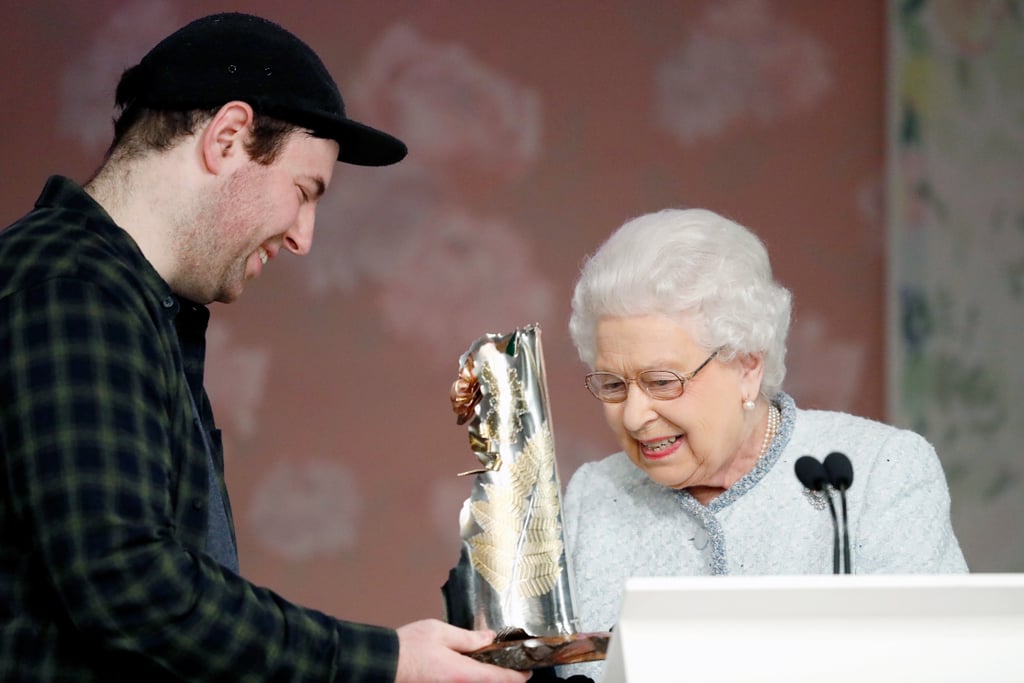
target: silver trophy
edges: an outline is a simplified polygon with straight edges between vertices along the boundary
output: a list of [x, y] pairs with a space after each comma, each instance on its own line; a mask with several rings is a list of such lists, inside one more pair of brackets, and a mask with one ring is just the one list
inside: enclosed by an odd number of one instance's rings
[[579, 635], [574, 605], [574, 579], [564, 539], [560, 489], [547, 393], [539, 326], [533, 324], [502, 335], [491, 334], [481, 337], [461, 356], [459, 377], [452, 386], [451, 399], [459, 424], [467, 424], [470, 446], [481, 466], [459, 476], [474, 476], [471, 494], [460, 512], [461, 553], [444, 589], [448, 622], [464, 628], [494, 630], [498, 635], [495, 646], [473, 655], [510, 668], [524, 669], [603, 658], [606, 641]]

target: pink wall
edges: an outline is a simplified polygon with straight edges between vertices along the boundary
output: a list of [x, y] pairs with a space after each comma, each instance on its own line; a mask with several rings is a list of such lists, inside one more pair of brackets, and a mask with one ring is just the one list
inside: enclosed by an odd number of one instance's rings
[[[83, 181], [97, 164], [108, 136], [113, 88], [120, 72], [175, 26], [209, 11], [241, 8], [279, 21], [312, 43], [335, 74], [352, 114], [402, 135], [411, 146], [410, 158], [397, 168], [340, 168], [320, 212], [313, 255], [276, 261], [236, 305], [214, 305], [208, 381], [228, 447], [228, 475], [240, 538], [243, 572], [292, 598], [350, 619], [395, 625], [440, 612], [439, 588], [457, 557], [457, 516], [471, 483], [453, 476], [475, 463], [446, 399], [461, 354], [477, 336], [537, 321], [543, 328], [550, 394], [563, 484], [579, 463], [614, 450], [597, 405], [582, 386], [582, 369], [566, 335], [568, 300], [579, 263], [613, 228], [634, 215], [669, 206], [705, 206], [758, 230], [769, 245], [778, 276], [796, 295], [787, 387], [800, 404], [884, 417], [883, 342], [884, 6], [881, 1], [843, 3], [814, 0], [668, 1], [589, 0], [330, 2], [103, 0], [90, 3], [14, 0], [0, 25], [0, 153], [5, 170], [0, 188], [0, 223], [7, 224], [28, 210], [47, 174], [61, 173]], [[670, 74], [674, 85], [660, 90], [659, 75]]]

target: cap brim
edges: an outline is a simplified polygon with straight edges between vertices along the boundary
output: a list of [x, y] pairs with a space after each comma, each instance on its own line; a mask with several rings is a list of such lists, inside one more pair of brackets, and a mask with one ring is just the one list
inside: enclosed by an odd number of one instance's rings
[[383, 166], [400, 162], [407, 154], [407, 147], [401, 140], [387, 133], [350, 119], [332, 121], [322, 130], [313, 131], [337, 141], [340, 147], [338, 161], [361, 166]]

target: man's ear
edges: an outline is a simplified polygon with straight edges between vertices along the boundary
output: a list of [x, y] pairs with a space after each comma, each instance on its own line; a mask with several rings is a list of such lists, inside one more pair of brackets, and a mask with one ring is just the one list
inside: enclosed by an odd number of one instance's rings
[[250, 157], [245, 149], [245, 142], [249, 139], [254, 119], [254, 113], [250, 105], [241, 101], [232, 101], [222, 106], [208, 123], [201, 136], [201, 149], [203, 161], [207, 171], [216, 174], [231, 170], [248, 161]]

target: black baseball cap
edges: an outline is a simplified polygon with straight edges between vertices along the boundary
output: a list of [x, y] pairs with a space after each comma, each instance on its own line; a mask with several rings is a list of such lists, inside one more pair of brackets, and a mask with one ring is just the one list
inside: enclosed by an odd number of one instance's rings
[[257, 16], [240, 13], [221, 13], [197, 19], [168, 36], [143, 57], [140, 63], [126, 71], [117, 87], [116, 104], [123, 110], [135, 107], [180, 111], [215, 108], [233, 100], [245, 101], [257, 112], [312, 131], [316, 136], [337, 141], [340, 146], [338, 161], [365, 166], [383, 166], [398, 162], [406, 156], [407, 146], [394, 136], [348, 118], [338, 87], [319, 57], [308, 45], [278, 24]]

